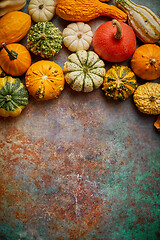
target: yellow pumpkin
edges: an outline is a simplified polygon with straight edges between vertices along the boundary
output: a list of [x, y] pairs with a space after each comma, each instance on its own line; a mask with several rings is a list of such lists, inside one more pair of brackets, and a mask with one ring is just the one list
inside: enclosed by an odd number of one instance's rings
[[61, 92], [64, 88], [64, 83], [65, 83], [63, 71], [61, 67], [59, 65], [52, 61], [46, 60], [40, 60], [40, 61], [33, 63], [30, 67], [26, 73], [25, 79], [26, 83], [26, 86], [28, 90], [30, 95], [32, 95], [35, 99], [39, 101], [48, 100], [53, 98], [57, 98]]

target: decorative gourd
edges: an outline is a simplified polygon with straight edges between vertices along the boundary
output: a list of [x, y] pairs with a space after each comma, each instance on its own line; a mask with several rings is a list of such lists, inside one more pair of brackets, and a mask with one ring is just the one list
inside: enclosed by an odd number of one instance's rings
[[147, 7], [136, 4], [130, 0], [115, 0], [115, 2], [116, 6], [117, 6], [125, 12], [127, 13], [128, 18], [128, 22], [129, 24], [133, 29], [136, 35], [139, 39], [145, 43], [156, 43], [160, 38], [160, 18], [148, 8]]
[[131, 59], [131, 67], [135, 74], [139, 77], [145, 80], [152, 80], [156, 79], [160, 77], [160, 48], [158, 45], [154, 44], [145, 44], [137, 48], [133, 55]]
[[104, 76], [103, 86], [102, 90], [104, 90], [107, 97], [112, 99], [115, 100], [125, 101], [128, 97], [132, 95], [137, 87], [137, 83], [135, 74], [133, 73], [131, 69], [126, 66], [113, 66], [113, 67], [109, 69], [106, 73], [105, 78]]
[[79, 52], [73, 53], [69, 56], [67, 60], [64, 64], [63, 70], [64, 72], [66, 82], [69, 84], [72, 89], [79, 92], [81, 91], [86, 92], [90, 92], [94, 90], [95, 89], [99, 88], [103, 81], [103, 79], [105, 75], [105, 65], [103, 61], [99, 59], [99, 57], [95, 52], [91, 51], [80, 50]]
[[46, 60], [41, 60], [37, 62], [36, 62], [30, 66], [25, 76], [26, 86], [28, 90], [30, 95], [32, 95], [35, 99], [39, 101], [48, 100], [53, 98], [57, 98], [61, 92], [64, 88], [64, 84], [65, 82], [62, 68], [57, 64], [55, 62]]
[[16, 43], [10, 44], [6, 46], [4, 42], [3, 44], [2, 44], [4, 48], [1, 50], [0, 55], [0, 65], [5, 72], [9, 75], [16, 76], [20, 76], [24, 74], [27, 70], [31, 64], [31, 56], [29, 52], [23, 45]]
[[26, 0], [13, 0], [15, 1], [11, 0], [1, 0], [0, 3], [0, 17], [6, 14], [7, 13], [17, 10], [18, 10], [22, 9], [25, 5], [26, 4]]
[[109, 5], [105, 3], [103, 3], [98, 0], [56, 0], [56, 14], [63, 19], [69, 21], [75, 21], [86, 22], [96, 18], [100, 16], [106, 16], [117, 19], [117, 20], [122, 21], [126, 21], [127, 19], [127, 14], [122, 11], [116, 7], [112, 5]]
[[118, 21], [114, 19], [114, 20], [103, 23], [95, 32], [93, 36], [93, 42], [92, 42], [94, 50], [100, 57], [107, 61], [112, 62], [121, 62], [127, 60], [134, 52], [136, 48], [136, 37], [131, 27], [125, 23], [121, 22], [118, 22]]
[[10, 117], [8, 116], [14, 117], [18, 116], [21, 112], [28, 104], [28, 92], [26, 88], [20, 80], [21, 79], [15, 78], [10, 77], [12, 76], [7, 76], [3, 78], [0, 78], [0, 116], [5, 117]]
[[76, 23], [72, 23], [70, 24], [64, 29], [62, 34], [64, 46], [65, 45], [70, 51], [75, 52], [76, 52], [80, 50], [88, 50], [90, 46], [92, 41], [93, 33], [91, 30], [91, 28], [89, 25], [82, 22], [78, 22]]
[[0, 48], [2, 47], [2, 43], [10, 44], [11, 43], [17, 42], [24, 38], [28, 31], [29, 31], [31, 24], [31, 17], [27, 14], [20, 11], [14, 11], [4, 15], [1, 19], [0, 17]]
[[5, 72], [3, 71], [1, 67], [0, 68], [0, 78], [2, 78], [6, 76]]
[[29, 3], [28, 10], [30, 15], [33, 20], [33, 21], [38, 22], [50, 21], [53, 17], [55, 15], [56, 3], [52, 0], [31, 0]]
[[57, 28], [54, 26], [52, 22], [39, 22], [31, 27], [30, 31], [27, 37], [27, 47], [30, 51], [36, 55], [39, 55], [44, 58], [50, 58], [52, 57], [60, 51], [62, 47], [62, 40], [61, 31]]
[[160, 130], [160, 115], [159, 115], [155, 123], [154, 124], [154, 125], [159, 132]]
[[143, 113], [152, 115], [156, 115], [160, 114], [160, 84], [156, 83], [147, 82], [147, 83], [140, 85], [136, 90], [133, 96], [134, 101], [138, 109]]

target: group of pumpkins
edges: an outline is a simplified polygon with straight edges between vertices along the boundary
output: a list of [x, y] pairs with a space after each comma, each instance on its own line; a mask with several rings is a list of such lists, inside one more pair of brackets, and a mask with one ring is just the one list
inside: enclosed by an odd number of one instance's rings
[[[98, 88], [102, 85], [102, 88], [108, 98], [123, 101], [133, 94], [134, 101], [139, 110], [144, 113], [157, 115], [160, 114], [160, 84], [151, 82], [150, 80], [154, 80], [160, 77], [160, 48], [157, 43], [160, 38], [160, 18], [146, 7], [138, 5], [130, 0], [115, 0], [115, 6], [102, 3], [105, 0], [57, 0], [56, 3], [52, 0], [30, 0], [28, 9], [29, 14], [19, 11], [27, 2], [23, 0], [19, 1], [3, 0], [0, 3], [0, 48], [2, 48], [0, 52], [0, 116], [6, 117], [11, 116], [13, 117], [18, 116], [28, 103], [28, 93], [39, 101], [57, 98], [64, 88], [65, 81], [69, 84], [72, 89], [76, 91], [90, 92]], [[72, 52], [68, 57], [62, 69], [59, 65], [49, 59], [59, 52], [62, 48], [62, 44]], [[114, 19], [102, 24], [98, 27], [94, 34], [93, 33], [90, 26], [86, 22], [102, 15], [108, 16]], [[51, 21], [55, 13], [61, 18], [72, 22], [61, 32]], [[104, 61], [115, 63], [119, 63], [131, 58], [130, 62], [131, 68], [116, 64], [106, 72]], [[40, 60], [32, 64], [30, 52], [45, 59]], [[145, 80], [149, 80], [148, 82], [139, 86], [137, 84], [136, 75]], [[19, 43], [17, 43], [27, 35], [27, 48]], [[144, 43], [136, 49], [137, 44], [136, 40], [136, 36]], [[18, 77], [25, 74], [25, 87]], [[158, 119], [154, 125], [160, 130], [160, 119]], [[92, 44], [94, 51], [87, 51]], [[31, 27], [31, 18], [35, 23]], [[128, 18], [128, 24], [124, 23]]]

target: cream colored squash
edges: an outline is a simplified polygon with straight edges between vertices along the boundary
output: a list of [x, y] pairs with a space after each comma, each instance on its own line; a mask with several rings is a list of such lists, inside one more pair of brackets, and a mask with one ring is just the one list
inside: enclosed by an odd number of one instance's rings
[[63, 70], [66, 82], [68, 83], [73, 90], [80, 92], [80, 91], [85, 92], [90, 92], [94, 90], [95, 89], [99, 88], [103, 81], [105, 74], [105, 65], [104, 63], [95, 52], [91, 51], [80, 50], [79, 52], [73, 53], [68, 57], [66, 62], [64, 64]]
[[25, 5], [26, 4], [26, 0], [0, 0], [0, 17], [6, 14], [7, 13], [17, 10], [18, 10], [22, 9]]
[[91, 28], [89, 25], [82, 22], [75, 22], [77, 23], [72, 23], [70, 24], [64, 29], [62, 34], [64, 46], [65, 45], [70, 51], [75, 52], [81, 50], [88, 50], [90, 46], [92, 41], [93, 33], [91, 30]]
[[31, 0], [28, 7], [29, 14], [30, 14], [33, 21], [38, 22], [50, 21], [53, 17], [55, 15], [56, 3], [52, 0]]

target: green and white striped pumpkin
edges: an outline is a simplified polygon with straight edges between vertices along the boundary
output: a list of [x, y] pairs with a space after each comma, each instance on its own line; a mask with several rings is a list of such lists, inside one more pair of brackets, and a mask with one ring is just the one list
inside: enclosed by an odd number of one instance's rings
[[28, 104], [28, 92], [26, 88], [23, 84], [19, 78], [13, 78], [9, 76], [7, 76], [3, 78], [0, 78], [0, 116], [5, 117], [10, 117], [8, 116], [14, 117], [18, 116], [21, 112]]
[[80, 91], [85, 92], [90, 92], [100, 87], [103, 82], [103, 79], [105, 75], [105, 65], [104, 63], [95, 52], [91, 51], [80, 50], [75, 53], [72, 53], [64, 64], [63, 70], [66, 82], [68, 83], [73, 90], [80, 92]]
[[44, 58], [50, 58], [52, 57], [60, 51], [62, 47], [62, 35], [60, 30], [58, 29], [60, 28], [55, 27], [52, 22], [38, 22], [38, 23], [32, 26], [27, 36], [27, 46], [28, 50], [29, 50], [36, 55], [39, 55]]

